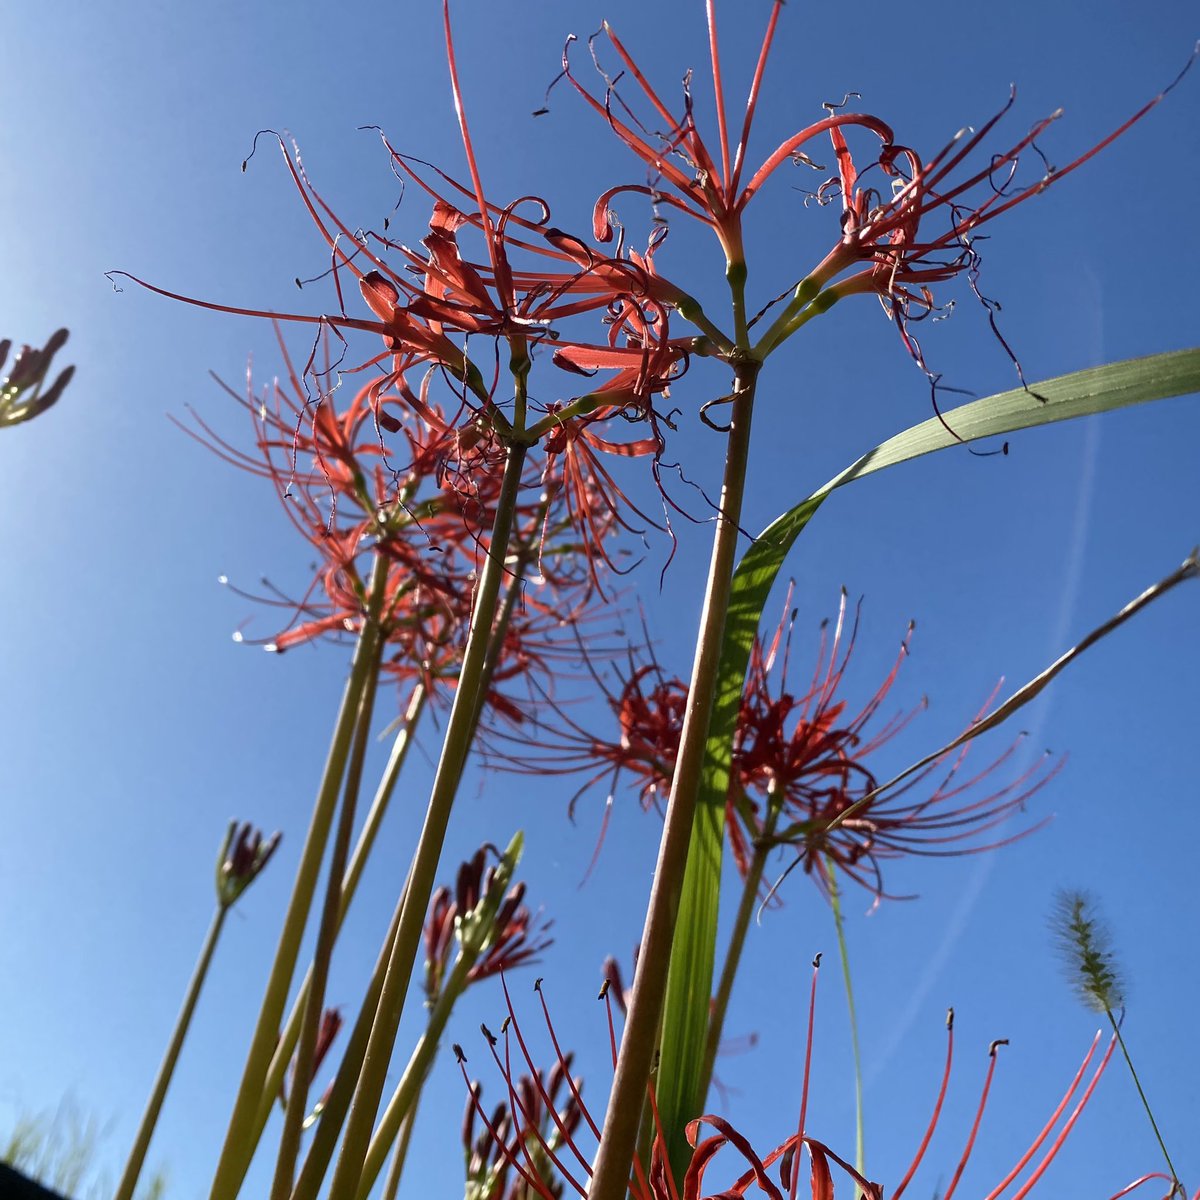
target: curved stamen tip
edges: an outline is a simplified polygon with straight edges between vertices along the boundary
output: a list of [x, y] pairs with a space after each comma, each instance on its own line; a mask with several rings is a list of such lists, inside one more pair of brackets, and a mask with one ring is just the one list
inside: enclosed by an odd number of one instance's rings
[[533, 990], [538, 993], [542, 992], [541, 991], [543, 980], [544, 977], [538, 977], [535, 981], [533, 986]]
[[490, 1046], [494, 1047], [497, 1043], [497, 1038], [491, 1032], [485, 1023], [480, 1023], [480, 1030]]
[[818, 952], [812, 960], [812, 965], [814, 969], [819, 969], [823, 955], [821, 952]]
[[458, 1063], [466, 1063], [468, 1060], [466, 1055], [461, 1045], [457, 1043], [452, 1043], [452, 1049]]
[[1009, 1045], [1009, 1039], [1005, 1038], [997, 1039], [990, 1044], [988, 1052], [989, 1057], [995, 1057], [999, 1047]]

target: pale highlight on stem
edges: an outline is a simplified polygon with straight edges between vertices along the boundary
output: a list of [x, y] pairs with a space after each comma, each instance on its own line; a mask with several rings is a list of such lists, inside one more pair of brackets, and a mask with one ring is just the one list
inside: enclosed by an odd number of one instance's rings
[[474, 732], [477, 690], [480, 686], [505, 570], [504, 564], [527, 447], [518, 443], [509, 446], [503, 483], [485, 563], [480, 578], [466, 650], [424, 824], [401, 905], [397, 931], [331, 1185], [330, 1195], [353, 1195], [357, 1190], [420, 940], [450, 813]]
[[642, 948], [588, 1200], [623, 1200], [629, 1177], [665, 992], [670, 953], [715, 690], [737, 546], [749, 448], [752, 411], [758, 364], [739, 367], [733, 401], [725, 471], [695, 662], [674, 777], [642, 941]]
[[211, 1190], [211, 1200], [235, 1200], [257, 1142], [254, 1127], [263, 1085], [278, 1038], [279, 1026], [306, 925], [348, 755], [360, 697], [372, 664], [377, 662], [374, 648], [381, 634], [378, 624], [387, 578], [387, 560], [378, 555], [372, 574], [367, 609], [355, 652], [290, 901], [231, 1119]]

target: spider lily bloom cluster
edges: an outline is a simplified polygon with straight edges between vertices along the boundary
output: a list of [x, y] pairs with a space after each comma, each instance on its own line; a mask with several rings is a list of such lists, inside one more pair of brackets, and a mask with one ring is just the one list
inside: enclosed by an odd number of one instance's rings
[[[1009, 843], [1014, 837], [980, 841], [980, 835], [1005, 824], [1057, 770], [1042, 771], [1040, 761], [994, 791], [978, 796], [979, 787], [1011, 761], [1019, 741], [974, 774], [966, 774], [965, 750], [932, 764], [897, 790], [882, 796], [867, 760], [908, 726], [918, 710], [897, 714], [872, 728], [908, 653], [911, 625], [888, 675], [856, 713], [841, 694], [857, 633], [858, 617], [849, 618], [845, 592], [831, 633], [825, 624], [810, 681], [800, 694], [788, 689], [793, 617], [785, 604], [784, 616], [769, 641], [755, 640], [733, 743], [726, 825], [735, 862], [744, 879], [752, 873], [752, 860], [782, 846], [795, 852], [798, 862], [825, 891], [829, 866], [881, 898], [886, 896], [881, 863], [891, 858], [976, 853]], [[567, 806], [572, 817], [580, 799], [598, 784], [608, 784], [608, 806], [624, 781], [634, 790], [643, 808], [659, 807], [671, 784], [687, 700], [687, 687], [653, 660], [639, 663], [632, 657], [627, 675], [617, 674], [617, 688], [596, 675], [605, 700], [618, 723], [619, 735], [611, 741], [580, 725], [560, 703], [533, 750], [519, 729], [489, 743], [498, 763], [550, 774], [590, 772]], [[937, 773], [937, 782], [928, 796], [910, 798]]]
[[[475, 188], [444, 182], [478, 206], [464, 211], [428, 186], [407, 157], [387, 145], [396, 168], [419, 180], [436, 198], [428, 235], [419, 251], [379, 233], [356, 234], [333, 213], [280, 141], [288, 169], [331, 254], [340, 311], [330, 314], [273, 313], [195, 300], [140, 282], [155, 291], [209, 308], [322, 327], [344, 341], [348, 331], [371, 331], [383, 339], [384, 351], [352, 366], [335, 364], [340, 375], [374, 372], [346, 416], [357, 425], [369, 416], [377, 436], [415, 423], [413, 460], [435, 462], [439, 473], [473, 499], [476, 488], [498, 487], [508, 447], [538, 447], [536, 487], [562, 503], [591, 558], [608, 561], [607, 541], [613, 521], [630, 528], [621, 510], [629, 502], [602, 457], [660, 457], [665, 443], [655, 402], [685, 370], [692, 338], [671, 339], [669, 326], [674, 290], [654, 272], [653, 249], [603, 256], [549, 224], [549, 208], [536, 197], [526, 197], [501, 210], [484, 198], [464, 117], [463, 134]], [[545, 357], [561, 370], [558, 386], [540, 382], [538, 391], [558, 390], [562, 398], [535, 408], [527, 386], [535, 361]], [[603, 341], [564, 336], [558, 324], [597, 315], [608, 328]], [[346, 314], [342, 275], [354, 277], [372, 318]], [[319, 461], [322, 469], [339, 474], [349, 468], [337, 444], [339, 429]], [[469, 260], [459, 242], [462, 231], [478, 233], [483, 241], [483, 261]], [[309, 384], [331, 379], [330, 368], [316, 374], [311, 355], [299, 386], [311, 405]], [[648, 435], [630, 440], [614, 438], [617, 425], [645, 424]], [[440, 378], [448, 386], [449, 402], [443, 407], [430, 399], [431, 385]], [[475, 346], [489, 339], [496, 349], [479, 366]], [[338, 485], [360, 487], [367, 481], [352, 475]], [[580, 392], [577, 377], [600, 377]], [[533, 257], [537, 269], [523, 267], [516, 259]], [[510, 385], [498, 367], [505, 360]], [[535, 220], [518, 214], [530, 206]]]
[[[649, 170], [646, 184], [623, 184], [606, 189], [594, 205], [594, 235], [603, 242], [613, 238], [612, 203], [624, 193], [648, 196], [657, 221], [666, 225], [671, 214], [683, 214], [712, 228], [725, 254], [738, 322], [745, 322], [743, 219], [752, 199], [781, 167], [800, 163], [819, 171], [814, 143], [829, 138], [839, 173], [812, 192], [821, 205], [841, 200], [841, 235], [833, 249], [796, 284], [791, 299], [753, 348], [760, 361], [801, 326], [848, 294], [877, 294], [918, 365], [931, 374], [907, 323], [937, 310], [932, 286], [966, 274], [1006, 352], [1015, 359], [995, 325], [996, 306], [978, 290], [979, 255], [973, 243], [975, 231], [1079, 168], [1139, 121], [1175, 87], [1200, 51], [1200, 44], [1180, 75], [1107, 136], [1060, 168], [1048, 165], [1036, 142], [1062, 111], [1036, 122], [1029, 132], [1001, 152], [987, 151], [986, 141], [1015, 98], [977, 130], [966, 128], [928, 162], [915, 150], [898, 142], [891, 126], [878, 116], [827, 103], [827, 116], [785, 137], [757, 167], [750, 166], [748, 146], [783, 0], [773, 1], [734, 143], [717, 38], [716, 0], [706, 0], [710, 71], [717, 118], [715, 146], [696, 125], [690, 69], [684, 77], [682, 111], [673, 112], [607, 21], [602, 31], [621, 68], [613, 74], [600, 64], [597, 34], [587, 40], [592, 62], [603, 87], [598, 92], [577, 74], [570, 54], [573, 35], [564, 50], [561, 76]], [[845, 135], [854, 129], [872, 135], [880, 147], [869, 166], [883, 176], [882, 187], [859, 186], [866, 171], [857, 169]], [[1045, 170], [1028, 184], [1016, 179], [1020, 160], [1028, 151], [1038, 157]], [[707, 351], [728, 356], [733, 343], [718, 332]], [[926, 218], [943, 222], [935, 233], [920, 229]], [[627, 99], [618, 84], [630, 79], [635, 96]], [[981, 166], [969, 161], [981, 149], [988, 155]], [[690, 320], [693, 310], [685, 299], [679, 311]], [[774, 305], [774, 301], [746, 326], [751, 327]], [[706, 316], [703, 331], [713, 332]]]
[[[489, 1114], [481, 1102], [481, 1084], [468, 1080], [465, 1053], [457, 1044], [454, 1049], [470, 1091], [462, 1136], [468, 1164], [467, 1197], [556, 1200], [568, 1192], [587, 1198], [591, 1174], [590, 1156], [578, 1140], [585, 1127], [597, 1138], [598, 1129], [571, 1074], [573, 1056], [561, 1048], [539, 980], [536, 987], [554, 1060], [549, 1072], [538, 1067], [505, 986], [506, 1016], [498, 1037], [482, 1027], [488, 1050], [507, 1088], [508, 1100]], [[771, 1200], [796, 1200], [804, 1155], [809, 1157], [809, 1195], [815, 1200], [832, 1200], [842, 1192], [835, 1185], [835, 1171], [846, 1178], [847, 1196], [875, 1200], [904, 1196], [925, 1161], [949, 1095], [954, 1051], [954, 1013], [951, 1009], [946, 1019], [947, 1041], [945, 1060], [930, 1117], [907, 1169], [893, 1188], [871, 1181], [812, 1132], [821, 1120], [809, 1106], [809, 1077], [814, 1025], [809, 1020], [797, 1131], [764, 1156], [758, 1153], [750, 1140], [725, 1118], [710, 1113], [689, 1123], [687, 1134], [692, 1151], [683, 1179], [674, 1178], [665, 1157], [652, 1084], [648, 1088], [649, 1109], [656, 1128], [648, 1164], [635, 1158], [628, 1189], [634, 1200], [716, 1200], [759, 1192]], [[1066, 1144], [1106, 1070], [1118, 1042], [1114, 1036], [1101, 1053], [1101, 1035], [1098, 1031], [1061, 1097], [1034, 1138], [1001, 1180], [987, 1192], [988, 1200], [1022, 1200], [1033, 1192]], [[987, 1068], [966, 1140], [941, 1198], [953, 1200], [983, 1128], [1000, 1051], [1007, 1039], [990, 1043]], [[705, 1178], [717, 1164], [727, 1168], [728, 1149], [737, 1156], [734, 1180], [714, 1189]], [[608, 979], [599, 994], [607, 1006], [610, 1048], [615, 1063], [617, 1043]], [[1141, 1177], [1114, 1194], [1113, 1200], [1169, 1177], [1155, 1172]], [[820, 955], [814, 963], [812, 1003], [815, 998]], [[701, 1135], [706, 1124], [714, 1132]]]
[[[482, 1105], [482, 1084], [473, 1081], [463, 1118], [462, 1141], [466, 1170], [466, 1200], [529, 1200], [547, 1193], [557, 1200], [563, 1195], [563, 1181], [553, 1172], [551, 1156], [564, 1146], [571, 1145], [584, 1116], [581, 1078], [572, 1076], [572, 1056], [568, 1053], [547, 1071], [521, 1075], [514, 1080], [507, 1080], [510, 1100], [497, 1104], [488, 1116]], [[536, 1176], [545, 1191], [527, 1181], [528, 1164], [541, 1163]]]
[[[403, 405], [402, 398], [369, 385], [356, 391], [342, 409], [337, 387], [309, 388], [284, 348], [287, 376], [256, 396], [248, 379], [244, 396], [224, 387], [251, 418], [255, 445], [252, 452], [223, 436], [195, 413], [196, 437], [230, 463], [269, 481], [296, 530], [319, 553], [321, 562], [309, 587], [297, 600], [282, 594], [249, 597], [289, 612], [289, 624], [265, 640], [266, 648], [280, 652], [316, 639], [357, 633], [362, 627], [367, 602], [369, 563], [381, 555], [389, 565], [381, 618], [388, 632], [383, 670], [396, 683], [410, 687], [418, 682], [437, 697], [455, 679], [481, 560], [487, 555], [501, 479], [493, 470], [466, 475], [450, 466], [454, 432], [438, 434]], [[532, 478], [515, 511], [516, 543], [507, 556], [514, 610], [502, 629], [493, 679], [540, 668], [568, 627], [585, 619], [592, 605], [594, 572], [571, 530], [562, 505], [546, 495]], [[329, 358], [316, 378], [325, 386], [337, 375]], [[526, 587], [529, 566], [541, 561], [535, 587]], [[426, 414], [440, 419], [441, 414], [426, 404]]]
[[496, 887], [495, 869], [486, 869], [488, 848], [484, 846], [460, 866], [453, 891], [443, 886], [434, 893], [425, 930], [425, 992], [431, 1006], [439, 997], [453, 958], [456, 943], [472, 946], [473, 958], [464, 980], [469, 984], [535, 962], [553, 940], [547, 935], [551, 923], [539, 920], [524, 903], [525, 883], [513, 885], [497, 904], [494, 897], [485, 905], [489, 892]]

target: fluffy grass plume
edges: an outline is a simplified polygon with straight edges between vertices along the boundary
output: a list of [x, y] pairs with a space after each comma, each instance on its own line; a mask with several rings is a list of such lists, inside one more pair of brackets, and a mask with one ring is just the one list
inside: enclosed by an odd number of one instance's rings
[[1087, 892], [1063, 889], [1056, 893], [1051, 923], [1056, 945], [1061, 955], [1068, 980], [1086, 1006], [1097, 1012], [1110, 1013], [1124, 1007], [1125, 989], [1121, 970], [1115, 960], [1110, 931], [1099, 914], [1095, 900]]

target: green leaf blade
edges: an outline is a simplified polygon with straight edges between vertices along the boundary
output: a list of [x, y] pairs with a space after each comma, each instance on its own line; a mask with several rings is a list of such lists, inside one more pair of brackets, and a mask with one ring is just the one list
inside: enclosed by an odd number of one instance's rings
[[868, 475], [933, 452], [989, 437], [1200, 391], [1200, 347], [1117, 362], [1072, 373], [965, 404], [903, 431], [874, 448], [830, 481], [816, 494], [823, 494]]
[[1200, 347], [1090, 368], [965, 404], [910, 428], [881, 443], [766, 528], [748, 549], [735, 573], [701, 791], [690, 846], [665, 1003], [656, 1096], [673, 1172], [680, 1181], [691, 1153], [684, 1135], [685, 1124], [703, 1111], [709, 1081], [701, 1078], [715, 955], [724, 830], [724, 810], [730, 775], [732, 745], [749, 658], [764, 608], [786, 556], [800, 533], [834, 490], [879, 471], [940, 450], [1033, 427], [1200, 391]]

